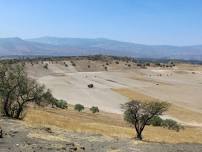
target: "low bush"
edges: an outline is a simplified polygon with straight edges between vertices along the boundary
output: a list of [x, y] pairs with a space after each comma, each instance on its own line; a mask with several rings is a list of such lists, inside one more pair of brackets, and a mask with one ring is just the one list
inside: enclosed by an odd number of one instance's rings
[[183, 129], [185, 128], [174, 120], [170, 119], [166, 119], [164, 120], [158, 116], [156, 116], [154, 117], [149, 121], [148, 125], [157, 126], [158, 126], [170, 129], [170, 130], [174, 130], [178, 132], [179, 131], [181, 130], [179, 129]]
[[80, 104], [76, 104], [74, 107], [74, 109], [80, 112], [84, 110], [84, 106]]
[[176, 130], [177, 132], [181, 129], [184, 129], [184, 127], [179, 124], [174, 120], [170, 119], [167, 119], [163, 121], [162, 126], [172, 130]]
[[163, 122], [163, 119], [158, 116], [154, 116], [149, 122], [149, 125], [156, 126], [162, 126]]
[[46, 69], [48, 69], [48, 64], [46, 63], [43, 67]]
[[90, 110], [92, 113], [96, 113], [99, 112], [99, 108], [94, 106], [90, 108]]
[[59, 108], [64, 109], [68, 108], [67, 102], [63, 100], [59, 100], [55, 99], [54, 105]]
[[93, 88], [95, 86], [93, 84], [89, 84], [88, 87], [89, 88]]

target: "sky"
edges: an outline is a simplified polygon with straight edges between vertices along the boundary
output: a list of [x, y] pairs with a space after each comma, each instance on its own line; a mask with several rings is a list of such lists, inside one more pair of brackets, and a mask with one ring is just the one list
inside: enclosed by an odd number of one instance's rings
[[193, 45], [202, 44], [202, 0], [0, 0], [0, 37], [13, 37], [30, 38], [46, 36], [65, 37], [94, 38], [105, 38], [144, 44], [185, 45]]

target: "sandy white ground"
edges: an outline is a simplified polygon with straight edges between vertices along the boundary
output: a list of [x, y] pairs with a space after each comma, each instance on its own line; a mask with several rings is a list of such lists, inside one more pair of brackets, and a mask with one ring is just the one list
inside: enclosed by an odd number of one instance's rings
[[[37, 65], [31, 68], [28, 68], [28, 72], [31, 77], [35, 78], [39, 82], [46, 85], [46, 87], [52, 90], [54, 96], [59, 99], [63, 99], [72, 104], [80, 103], [88, 107], [93, 106], [98, 106], [102, 110], [109, 112], [117, 113], [121, 113], [120, 105], [128, 101], [129, 99], [111, 90], [113, 88], [128, 88], [156, 98], [176, 104], [190, 109], [197, 112], [202, 113], [202, 70], [198, 69], [194, 71], [189, 69], [188, 70], [180, 68], [168, 69], [153, 68], [145, 69], [140, 69], [124, 70], [89, 72], [79, 72], [76, 68], [71, 65], [69, 61], [65, 62], [70, 66], [66, 67], [61, 64], [49, 64], [49, 67], [47, 71], [41, 66]], [[91, 83], [94, 84], [94, 88], [90, 89], [87, 85]]]

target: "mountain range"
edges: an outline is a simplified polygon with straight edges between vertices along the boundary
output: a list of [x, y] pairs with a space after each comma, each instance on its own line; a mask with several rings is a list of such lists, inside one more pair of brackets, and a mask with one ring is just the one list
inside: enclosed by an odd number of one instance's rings
[[29, 39], [23, 39], [16, 37], [14, 38], [0, 38], [0, 56], [32, 56], [36, 55], [59, 56], [87, 55], [92, 55], [99, 54], [106, 55], [127, 56], [139, 58], [167, 59], [173, 59], [194, 60], [198, 60], [202, 61], [202, 45], [184, 46], [155, 45], [148, 45], [132, 43], [113, 40], [102, 38], [91, 39], [83, 38], [68, 38], [48, 37], [44, 37]]

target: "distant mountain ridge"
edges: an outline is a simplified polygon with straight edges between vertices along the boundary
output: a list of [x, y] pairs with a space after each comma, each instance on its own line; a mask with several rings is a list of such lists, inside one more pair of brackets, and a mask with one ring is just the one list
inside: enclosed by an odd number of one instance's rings
[[16, 38], [0, 38], [0, 56], [21, 55], [21, 56], [36, 55], [64, 56], [73, 55], [91, 55], [100, 54], [107, 55], [126, 56], [142, 58], [150, 58], [163, 59], [161, 58], [169, 59], [173, 59], [196, 60], [202, 60], [202, 45], [188, 46], [180, 46], [158, 45], [148, 45], [124, 42], [102, 38], [91, 39], [83, 38], [69, 38], [47, 37], [43, 37], [31, 39], [23, 39], [15, 37]]

